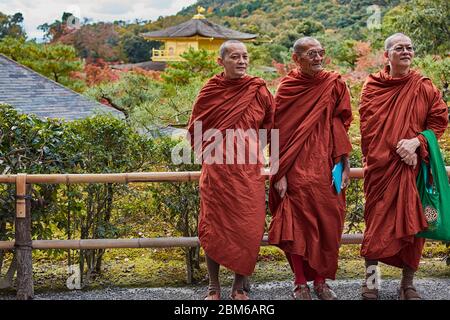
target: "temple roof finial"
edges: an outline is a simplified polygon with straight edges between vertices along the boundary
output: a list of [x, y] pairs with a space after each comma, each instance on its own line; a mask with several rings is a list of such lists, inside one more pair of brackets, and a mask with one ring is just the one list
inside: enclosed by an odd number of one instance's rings
[[202, 14], [206, 11], [205, 8], [201, 7], [202, 6], [197, 6], [197, 13], [198, 14], [194, 15], [192, 19], [205, 19], [205, 16]]

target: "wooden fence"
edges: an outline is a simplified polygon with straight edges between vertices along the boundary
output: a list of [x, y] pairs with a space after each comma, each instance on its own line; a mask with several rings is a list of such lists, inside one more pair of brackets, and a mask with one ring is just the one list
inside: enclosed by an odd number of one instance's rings
[[[0, 241], [0, 250], [14, 249], [17, 261], [17, 299], [24, 300], [33, 298], [32, 255], [32, 249], [95, 249], [118, 248], [156, 248], [179, 247], [194, 247], [199, 245], [198, 237], [181, 237], [125, 239], [100, 239], [78, 240], [31, 240], [31, 184], [56, 184], [101, 183], [125, 183], [148, 182], [178, 182], [195, 181], [199, 179], [200, 171], [195, 172], [151, 172], [107, 174], [34, 174], [0, 175], [0, 183], [16, 184], [15, 241]], [[359, 244], [362, 240], [362, 234], [343, 234], [341, 244]], [[359, 168], [352, 168], [349, 175], [353, 179], [363, 179], [363, 170]], [[261, 245], [267, 245], [267, 235], [263, 237]], [[447, 167], [447, 172], [450, 176], [450, 167]]]

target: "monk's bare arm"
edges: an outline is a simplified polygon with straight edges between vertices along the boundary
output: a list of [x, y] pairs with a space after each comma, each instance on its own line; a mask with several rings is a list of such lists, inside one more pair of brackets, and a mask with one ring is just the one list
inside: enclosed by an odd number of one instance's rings
[[414, 153], [414, 154], [406, 156], [407, 157], [402, 158], [402, 161], [406, 164], [414, 167], [415, 168], [417, 164], [418, 158], [417, 153]]
[[286, 176], [283, 176], [281, 179], [274, 184], [275, 189], [276, 189], [282, 199], [284, 197], [287, 191], [287, 180]]
[[348, 156], [344, 156], [343, 155], [342, 160], [344, 164], [344, 169], [342, 175], [342, 179], [341, 188], [345, 188], [349, 185], [350, 181], [350, 162]]
[[403, 159], [407, 157], [411, 157], [412, 155], [416, 153], [417, 148], [420, 146], [420, 142], [418, 137], [414, 137], [416, 138], [408, 139], [403, 139], [398, 142], [396, 151], [399, 156]]

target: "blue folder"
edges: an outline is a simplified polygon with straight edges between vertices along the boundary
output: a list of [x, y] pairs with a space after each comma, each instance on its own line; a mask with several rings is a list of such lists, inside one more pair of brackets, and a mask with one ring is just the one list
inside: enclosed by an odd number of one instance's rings
[[341, 160], [339, 163], [335, 164], [333, 169], [332, 172], [332, 177], [333, 183], [335, 187], [337, 193], [339, 194], [341, 190], [342, 180], [343, 167], [343, 163]]

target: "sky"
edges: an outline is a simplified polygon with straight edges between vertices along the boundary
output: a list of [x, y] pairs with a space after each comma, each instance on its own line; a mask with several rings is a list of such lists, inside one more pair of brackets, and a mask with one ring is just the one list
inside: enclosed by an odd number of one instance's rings
[[115, 20], [135, 21], [135, 19], [146, 20], [155, 20], [160, 16], [165, 16], [175, 14], [183, 8], [195, 3], [197, 0], [134, 0], [130, 1], [122, 0], [0, 0], [0, 12], [9, 15], [19, 12], [23, 14], [24, 20], [23, 25], [29, 39], [35, 38], [41, 40], [44, 34], [36, 28], [43, 23], [51, 23], [57, 20], [61, 20], [62, 12], [71, 12], [76, 17], [81, 19], [88, 18], [97, 21], [111, 22]]

